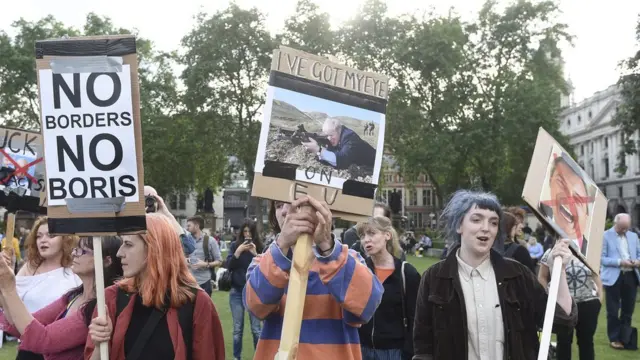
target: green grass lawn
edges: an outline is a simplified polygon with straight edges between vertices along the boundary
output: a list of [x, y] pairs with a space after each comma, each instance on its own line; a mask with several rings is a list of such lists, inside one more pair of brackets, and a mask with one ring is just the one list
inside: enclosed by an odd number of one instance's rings
[[[596, 359], [601, 360], [636, 360], [640, 358], [640, 352], [634, 351], [617, 351], [610, 348], [606, 333], [606, 313], [603, 308], [600, 313], [599, 324], [595, 337], [596, 351]], [[214, 292], [212, 297], [221, 319], [224, 331], [227, 359], [232, 359], [232, 321], [230, 312], [227, 292]], [[245, 328], [243, 342], [243, 360], [248, 360], [252, 359], [253, 349], [248, 318], [249, 317], [245, 317]], [[409, 262], [413, 264], [418, 270], [421, 273], [437, 261], [432, 258], [425, 258], [409, 257]], [[0, 351], [0, 360], [11, 360], [15, 359], [16, 347], [15, 343], [6, 343]], [[637, 304], [634, 319], [634, 326], [640, 329], [640, 304]], [[573, 358], [577, 360], [578, 354], [574, 338], [574, 349]]]

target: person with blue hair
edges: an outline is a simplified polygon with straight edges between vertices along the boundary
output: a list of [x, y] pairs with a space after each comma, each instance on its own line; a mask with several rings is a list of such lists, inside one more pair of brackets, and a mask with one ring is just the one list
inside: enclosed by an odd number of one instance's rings
[[[423, 274], [418, 293], [413, 335], [415, 360], [452, 359], [469, 360], [509, 358], [523, 360], [536, 359], [539, 347], [538, 330], [543, 325], [548, 295], [533, 273], [523, 265], [501, 255], [505, 236], [501, 205], [492, 193], [463, 190], [458, 190], [451, 198], [442, 214], [447, 236], [453, 243], [446, 258], [431, 267]], [[553, 270], [561, 272], [554, 323], [573, 328], [577, 321], [577, 309], [569, 291], [564, 266]], [[572, 257], [567, 238], [558, 241], [551, 253], [553, 258], [560, 256], [565, 266]]]

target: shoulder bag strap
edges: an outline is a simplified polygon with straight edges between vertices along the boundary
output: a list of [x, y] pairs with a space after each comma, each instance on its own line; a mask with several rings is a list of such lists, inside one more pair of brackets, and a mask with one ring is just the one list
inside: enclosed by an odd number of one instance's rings
[[187, 355], [187, 360], [191, 360], [193, 355], [192, 356], [193, 340], [193, 316], [198, 292], [198, 288], [191, 288], [191, 290], [195, 295], [193, 303], [190, 301], [184, 304], [178, 311], [178, 318], [182, 333]]
[[204, 237], [203, 244], [203, 248], [205, 259], [206, 262], [210, 262], [212, 259], [212, 257], [209, 251], [209, 242], [210, 240], [209, 235], [205, 235]]
[[402, 305], [403, 323], [403, 327], [405, 335], [407, 334], [408, 326], [408, 319], [406, 313], [406, 306], [405, 302], [406, 290], [406, 283], [405, 272], [404, 270], [406, 262], [404, 261], [403, 261], [401, 266], [402, 282]]
[[126, 360], [137, 360], [143, 352], [144, 348], [158, 324], [166, 314], [167, 310], [166, 307], [161, 310], [154, 309], [141, 331], [138, 337], [135, 341], [134, 345], [132, 349], [126, 357]]

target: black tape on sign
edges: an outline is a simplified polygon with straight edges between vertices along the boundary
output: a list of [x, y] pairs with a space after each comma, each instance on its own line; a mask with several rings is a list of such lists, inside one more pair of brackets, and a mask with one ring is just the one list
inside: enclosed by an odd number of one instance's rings
[[15, 213], [18, 211], [25, 211], [39, 214], [46, 215], [47, 213], [46, 207], [40, 207], [40, 198], [31, 196], [20, 196], [17, 194], [12, 192], [7, 195], [4, 191], [0, 191], [0, 206], [5, 208], [9, 213]]
[[375, 190], [377, 187], [377, 185], [370, 183], [359, 182], [354, 180], [347, 180], [343, 183], [342, 194], [346, 195], [364, 198], [373, 199], [375, 194]]
[[317, 82], [317, 81], [306, 79], [276, 71], [271, 71], [269, 81], [269, 85], [288, 90], [332, 101], [384, 114], [386, 113], [387, 100], [345, 89]]
[[288, 180], [295, 181], [296, 177], [296, 172], [298, 165], [294, 164], [273, 161], [265, 160], [265, 164], [264, 166], [262, 175], [268, 177], [279, 178]]
[[122, 56], [136, 53], [136, 42], [135, 37], [126, 37], [124, 38], [100, 39], [68, 39], [52, 40], [36, 41], [35, 48], [36, 59], [41, 59], [45, 56]]
[[[294, 164], [272, 161], [266, 160], [262, 175], [268, 177], [278, 178], [292, 181], [296, 181], [296, 172], [298, 165]], [[342, 193], [345, 195], [354, 196], [364, 198], [373, 199], [377, 185], [369, 183], [360, 182], [353, 180], [346, 180], [343, 185]]]
[[97, 233], [108, 233], [112, 232], [119, 233], [132, 233], [146, 230], [146, 216], [128, 216], [124, 217], [94, 218], [48, 218], [49, 233], [55, 234]]

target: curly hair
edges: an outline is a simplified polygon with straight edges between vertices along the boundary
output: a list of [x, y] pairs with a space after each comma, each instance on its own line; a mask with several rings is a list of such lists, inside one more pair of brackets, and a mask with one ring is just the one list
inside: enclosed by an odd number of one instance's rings
[[236, 244], [239, 246], [241, 244], [245, 241], [244, 234], [244, 228], [248, 228], [251, 233], [253, 242], [256, 247], [256, 251], [261, 254], [264, 249], [264, 245], [258, 233], [256, 223], [249, 219], [245, 219], [245, 221], [238, 232], [236, 240]]
[[172, 225], [165, 216], [155, 213], [147, 213], [146, 217], [147, 233], [138, 235], [144, 242], [147, 253], [145, 274], [144, 278], [139, 276], [124, 279], [118, 283], [119, 287], [129, 293], [138, 293], [141, 297], [143, 305], [160, 309], [165, 305], [165, 299], [168, 294], [171, 307], [178, 308], [188, 302], [193, 300], [195, 296], [192, 290], [198, 288], [198, 284], [188, 268], [183, 252], [181, 242]]
[[[31, 231], [25, 240], [26, 262], [33, 269], [39, 267], [45, 259], [40, 254], [37, 243], [37, 235], [39, 228], [43, 225], [48, 225], [48, 219], [45, 215], [37, 219], [34, 223]], [[61, 266], [65, 268], [70, 267], [73, 261], [72, 254], [73, 249], [79, 241], [79, 237], [70, 235], [62, 235], [62, 251]]]

